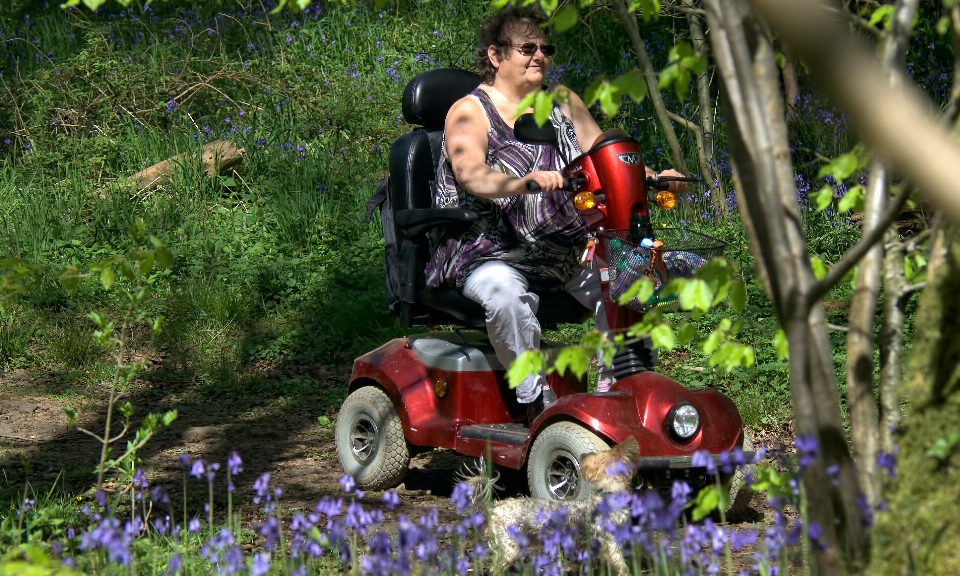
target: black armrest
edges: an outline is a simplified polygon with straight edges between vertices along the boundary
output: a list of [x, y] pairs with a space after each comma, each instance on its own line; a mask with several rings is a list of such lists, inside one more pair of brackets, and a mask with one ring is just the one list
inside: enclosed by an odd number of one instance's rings
[[454, 224], [467, 224], [477, 221], [479, 215], [472, 210], [461, 208], [432, 208], [428, 209], [408, 209], [395, 212], [395, 222], [405, 235], [411, 237], [419, 235], [438, 226]]

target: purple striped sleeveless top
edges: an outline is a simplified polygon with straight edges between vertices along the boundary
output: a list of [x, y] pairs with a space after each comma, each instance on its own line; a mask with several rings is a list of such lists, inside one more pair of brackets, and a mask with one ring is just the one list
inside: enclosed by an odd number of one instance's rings
[[[439, 163], [434, 195], [434, 207], [460, 207], [472, 209], [479, 214], [479, 220], [463, 233], [455, 236], [445, 235], [432, 238], [432, 254], [426, 268], [427, 287], [453, 286], [461, 288], [470, 272], [486, 261], [500, 260], [514, 267], [528, 279], [531, 289], [539, 291], [559, 291], [562, 285], [580, 271], [579, 254], [586, 231], [585, 224], [573, 205], [571, 193], [564, 191], [521, 195], [494, 199], [482, 198], [467, 191], [456, 182], [451, 164], [444, 154]], [[487, 93], [479, 88], [470, 94], [479, 99], [491, 126], [488, 136], [487, 165], [500, 172], [520, 177], [536, 170], [561, 170], [565, 159], [572, 159], [582, 153], [572, 123], [562, 112], [558, 104], [554, 106], [550, 119], [557, 133], [559, 146], [525, 144], [516, 140], [513, 129], [504, 122]]]

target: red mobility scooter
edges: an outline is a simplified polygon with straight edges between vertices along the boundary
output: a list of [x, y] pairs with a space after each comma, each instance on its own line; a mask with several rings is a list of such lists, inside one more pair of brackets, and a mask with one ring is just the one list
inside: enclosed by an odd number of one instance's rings
[[[579, 475], [580, 455], [600, 451], [633, 435], [640, 443], [642, 460], [638, 474], [643, 484], [656, 486], [684, 477], [694, 488], [709, 481], [703, 469], [692, 467], [691, 456], [700, 449], [716, 454], [744, 445], [743, 425], [737, 409], [731, 400], [712, 388], [689, 388], [653, 371], [653, 353], [641, 343], [625, 346], [614, 358], [615, 383], [607, 393], [588, 393], [585, 379], [552, 373], [547, 379], [559, 398], [528, 427], [525, 408], [518, 404], [485, 333], [484, 309], [452, 288], [424, 288], [424, 269], [428, 254], [427, 232], [440, 225], [452, 233], [467, 228], [478, 216], [467, 209], [433, 208], [431, 186], [440, 152], [443, 125], [448, 108], [479, 85], [479, 76], [462, 70], [440, 69], [419, 74], [407, 85], [402, 102], [404, 118], [418, 128], [398, 139], [389, 151], [389, 183], [383, 183], [367, 208], [382, 208], [388, 261], [388, 291], [395, 295], [394, 309], [404, 327], [454, 324], [467, 330], [432, 332], [392, 340], [355, 360], [349, 390], [336, 424], [336, 449], [341, 466], [364, 489], [386, 489], [400, 484], [412, 453], [440, 447], [478, 458], [489, 454], [496, 466], [525, 472], [532, 497], [576, 500], [594, 491]], [[624, 132], [612, 131], [583, 155], [571, 161], [564, 172], [588, 225], [597, 235], [595, 266], [607, 262], [600, 274], [611, 328], [627, 328], [642, 317], [643, 306], [619, 306], [609, 294], [631, 253], [642, 238], [654, 238], [649, 217], [648, 185], [638, 143]], [[542, 293], [537, 317], [543, 326], [585, 321], [592, 313], [565, 293]], [[714, 240], [690, 249], [689, 233], [683, 232], [689, 243], [684, 248], [707, 258], [722, 252], [723, 244]], [[666, 238], [660, 254], [674, 247]]]

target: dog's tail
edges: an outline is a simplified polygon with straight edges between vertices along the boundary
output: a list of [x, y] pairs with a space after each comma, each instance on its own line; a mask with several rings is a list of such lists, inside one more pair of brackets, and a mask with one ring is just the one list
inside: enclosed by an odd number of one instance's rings
[[472, 462], [464, 463], [456, 475], [457, 480], [468, 485], [471, 490], [470, 498], [474, 509], [480, 511], [487, 510], [494, 500], [496, 491], [503, 488], [497, 484], [501, 474], [481, 457]]

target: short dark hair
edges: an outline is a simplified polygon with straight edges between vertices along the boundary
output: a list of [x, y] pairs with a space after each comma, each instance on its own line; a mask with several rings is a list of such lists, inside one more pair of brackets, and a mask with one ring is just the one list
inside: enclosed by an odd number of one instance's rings
[[483, 83], [489, 84], [493, 82], [496, 72], [488, 56], [488, 46], [496, 46], [497, 53], [501, 58], [505, 57], [512, 41], [509, 32], [536, 30], [540, 35], [544, 33], [541, 26], [548, 19], [537, 3], [528, 6], [510, 5], [487, 19], [480, 26], [478, 32], [478, 67]]

